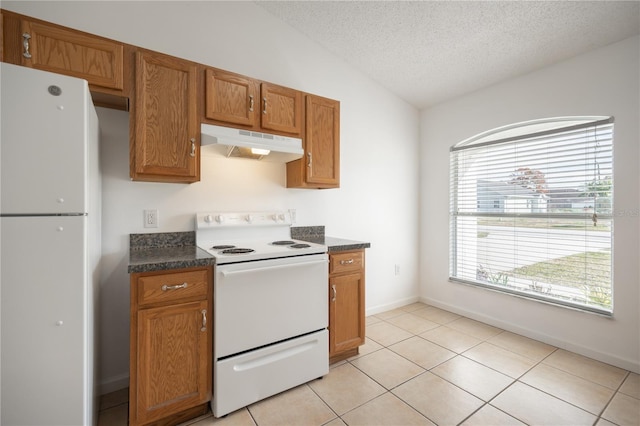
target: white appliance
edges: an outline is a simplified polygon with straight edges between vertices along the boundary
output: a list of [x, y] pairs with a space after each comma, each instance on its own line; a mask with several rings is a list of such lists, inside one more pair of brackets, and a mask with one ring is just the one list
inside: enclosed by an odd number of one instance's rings
[[94, 308], [98, 291], [100, 247], [100, 182], [98, 158], [98, 122], [86, 81], [70, 77], [3, 63], [0, 69], [1, 122], [0, 157], [0, 308], [0, 372], [1, 388], [0, 423], [4, 425], [91, 425], [97, 422], [95, 396]]
[[328, 374], [328, 258], [326, 246], [290, 239], [291, 216], [287, 211], [229, 213], [213, 212], [196, 214], [196, 244], [214, 256], [214, 300], [213, 395], [211, 406], [215, 416], [219, 417], [267, 397]]
[[302, 139], [253, 131], [206, 124], [201, 124], [201, 147], [205, 148], [202, 152], [206, 154], [209, 150], [228, 157], [238, 157], [273, 162], [279, 162], [283, 163], [293, 161], [302, 157], [304, 153], [302, 146]]

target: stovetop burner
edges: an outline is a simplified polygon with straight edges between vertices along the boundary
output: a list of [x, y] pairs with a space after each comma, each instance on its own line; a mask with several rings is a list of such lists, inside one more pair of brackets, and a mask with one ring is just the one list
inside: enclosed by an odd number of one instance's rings
[[290, 246], [295, 244], [295, 242], [290, 240], [281, 240], [279, 241], [275, 241], [270, 244], [275, 245], [288, 245]]
[[210, 211], [196, 214], [196, 245], [204, 250], [213, 257], [215, 265], [219, 265], [277, 259], [292, 258], [292, 262], [297, 261], [299, 257], [327, 253], [326, 245], [295, 239], [291, 234], [292, 221], [290, 212], [286, 211], [272, 210], [274, 211], [246, 211], [232, 212]]
[[251, 253], [255, 251], [254, 249], [246, 248], [230, 248], [222, 251], [223, 254], [242, 254]]

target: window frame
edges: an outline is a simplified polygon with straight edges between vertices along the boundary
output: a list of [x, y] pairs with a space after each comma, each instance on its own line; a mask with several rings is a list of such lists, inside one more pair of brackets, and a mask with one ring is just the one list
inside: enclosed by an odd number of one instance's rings
[[[612, 317], [614, 309], [613, 250], [613, 224], [614, 220], [613, 207], [613, 147], [614, 117], [557, 117], [514, 124], [497, 128], [484, 132], [460, 142], [450, 148], [450, 210], [449, 281], [461, 283], [553, 305]], [[609, 263], [609, 294], [610, 302], [608, 306], [581, 303], [514, 289], [479, 280], [476, 273], [476, 279], [461, 278], [458, 267], [459, 256], [458, 243], [459, 226], [458, 218], [463, 217], [490, 218], [511, 218], [515, 220], [524, 218], [565, 219], [587, 220], [592, 214], [594, 222], [603, 219], [610, 222], [609, 239], [610, 256]], [[597, 128], [604, 125], [611, 125], [611, 135], [609, 151], [611, 157], [610, 164], [610, 211], [601, 214], [594, 205], [594, 213], [550, 213], [545, 207], [545, 213], [497, 213], [488, 211], [482, 212], [482, 201], [477, 195], [474, 212], [460, 212], [459, 195], [460, 175], [458, 162], [454, 165], [458, 158], [456, 152], [501, 144], [512, 144], [537, 138], [556, 135], [575, 130]], [[477, 249], [479, 236], [471, 237]], [[494, 200], [493, 205], [495, 210], [496, 202], [500, 204], [505, 202]], [[475, 180], [476, 192], [479, 180]], [[591, 286], [585, 281], [585, 285], [591, 290]], [[517, 235], [515, 224], [512, 231]], [[527, 205], [534, 202], [527, 199]], [[526, 129], [537, 129], [531, 132]], [[589, 145], [586, 140], [584, 146]]]

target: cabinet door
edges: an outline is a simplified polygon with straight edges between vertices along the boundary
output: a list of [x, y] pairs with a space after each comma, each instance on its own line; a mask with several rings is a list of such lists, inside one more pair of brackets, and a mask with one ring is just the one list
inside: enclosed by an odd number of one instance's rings
[[43, 70], [82, 78], [87, 80], [90, 85], [119, 90], [123, 90], [123, 44], [80, 32], [61, 28], [57, 26], [24, 20], [22, 24], [22, 44], [21, 49], [22, 65]]
[[305, 148], [304, 158], [287, 163], [287, 188], [338, 188], [340, 184], [340, 103], [337, 101], [313, 95], [306, 95], [304, 144]]
[[209, 119], [221, 121], [228, 123], [250, 126], [254, 126], [255, 122], [255, 112], [259, 107], [259, 101], [257, 97], [257, 85], [254, 80], [234, 74], [225, 72], [220, 70], [208, 69], [205, 71], [206, 85], [206, 107], [205, 116]]
[[208, 321], [211, 316], [208, 310], [208, 301], [203, 301], [139, 310], [137, 321], [137, 385], [135, 418], [135, 424], [142, 424], [167, 417], [173, 414], [206, 402], [210, 399], [211, 361], [211, 342]]
[[279, 132], [283, 132], [298, 136], [301, 134], [302, 124], [302, 93], [293, 89], [266, 83], [262, 83], [261, 88], [262, 105], [261, 122], [261, 128]]
[[329, 329], [330, 333], [329, 352], [330, 357], [342, 351], [356, 348], [364, 343], [365, 333], [364, 296], [364, 276], [361, 272], [329, 278]]
[[200, 171], [199, 150], [199, 129], [196, 105], [196, 93], [197, 77], [195, 64], [172, 57], [152, 52], [140, 52], [136, 53], [136, 89], [134, 105], [135, 111], [131, 119], [131, 124], [134, 129], [132, 145], [131, 176], [134, 180], [173, 182], [194, 182], [199, 180]]
[[336, 101], [312, 95], [306, 95], [306, 119], [305, 146], [307, 165], [307, 184], [318, 184], [324, 187], [338, 187], [340, 163], [339, 151], [340, 145], [339, 139], [340, 133], [339, 129], [340, 103]]

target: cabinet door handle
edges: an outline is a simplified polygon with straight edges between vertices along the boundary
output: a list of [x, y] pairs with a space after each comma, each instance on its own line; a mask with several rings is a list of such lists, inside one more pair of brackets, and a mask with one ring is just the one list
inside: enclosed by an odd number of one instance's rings
[[336, 287], [337, 286], [333, 285], [332, 286], [333, 295], [332, 302], [335, 302], [336, 300], [337, 292]]
[[311, 168], [312, 166], [312, 153], [310, 152], [307, 153], [308, 159], [308, 167]]
[[353, 259], [345, 260], [341, 260], [340, 263], [342, 265], [347, 265], [352, 264], [354, 263], [354, 259], [352, 258]]
[[190, 140], [191, 144], [191, 148], [190, 155], [191, 157], [195, 157], [196, 146], [195, 142], [195, 138], [191, 138]]
[[185, 282], [181, 284], [171, 285], [166, 285], [166, 284], [161, 287], [162, 291], [165, 291], [174, 290], [187, 288], [188, 284]]
[[206, 331], [207, 329], [207, 315], [206, 317], [207, 311], [203, 309], [201, 312], [202, 316], [202, 324], [201, 331]]
[[265, 114], [267, 114], [267, 98], [265, 97], [263, 97], [263, 109], [262, 113]]
[[254, 97], [253, 95], [249, 95], [250, 102], [249, 111], [252, 112], [254, 111]]
[[23, 40], [23, 46], [24, 50], [23, 55], [25, 58], [30, 59], [32, 56], [30, 52], [29, 53], [30, 45], [29, 41], [31, 37], [31, 35], [30, 34], [26, 32], [22, 34]]

